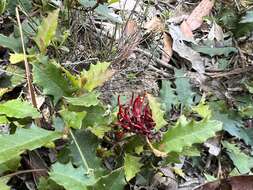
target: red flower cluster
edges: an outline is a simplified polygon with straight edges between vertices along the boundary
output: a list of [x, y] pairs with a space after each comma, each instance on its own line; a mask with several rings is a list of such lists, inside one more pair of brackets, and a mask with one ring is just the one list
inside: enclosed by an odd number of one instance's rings
[[129, 104], [127, 105], [121, 105], [120, 100], [120, 96], [118, 96], [118, 99], [119, 111], [117, 115], [118, 117], [118, 125], [122, 127], [125, 131], [129, 132], [133, 132], [135, 133], [144, 135], [150, 138], [152, 137], [152, 129], [154, 129], [155, 125], [155, 123], [152, 117], [152, 113], [150, 108], [148, 104], [144, 104], [145, 95], [143, 96], [138, 95], [134, 100], [134, 94]]

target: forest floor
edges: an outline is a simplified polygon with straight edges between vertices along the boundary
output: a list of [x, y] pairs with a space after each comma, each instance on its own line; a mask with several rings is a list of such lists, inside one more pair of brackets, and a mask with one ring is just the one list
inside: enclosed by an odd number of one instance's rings
[[112, 0], [108, 1], [78, 0], [0, 0], [0, 143], [3, 148], [0, 152], [0, 190], [119, 190], [219, 190], [253, 190], [253, 176], [251, 172], [253, 167], [253, 6], [252, 0], [226, 0], [222, 1], [202, 0]]

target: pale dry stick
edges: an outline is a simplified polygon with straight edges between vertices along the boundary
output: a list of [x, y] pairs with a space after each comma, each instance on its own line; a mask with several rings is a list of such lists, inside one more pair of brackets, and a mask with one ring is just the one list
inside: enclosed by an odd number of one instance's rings
[[19, 28], [20, 35], [21, 39], [23, 54], [24, 61], [25, 67], [26, 78], [28, 86], [28, 91], [31, 98], [32, 103], [35, 108], [37, 108], [37, 106], [34, 90], [32, 83], [31, 76], [31, 74], [27, 58], [26, 53], [24, 42], [23, 35], [22, 26], [20, 20], [19, 11], [17, 6], [16, 8], [16, 16]]
[[248, 66], [244, 68], [239, 68], [231, 70], [226, 72], [211, 73], [207, 73], [205, 74], [213, 78], [227, 77], [232, 75], [236, 75], [245, 73], [250, 72], [253, 70], [253, 66]]
[[48, 170], [45, 169], [29, 169], [31, 170], [26, 170], [18, 171], [14, 173], [8, 174], [4, 176], [0, 177], [2, 178], [7, 177], [12, 177], [22, 174], [30, 173], [37, 172], [44, 172]]

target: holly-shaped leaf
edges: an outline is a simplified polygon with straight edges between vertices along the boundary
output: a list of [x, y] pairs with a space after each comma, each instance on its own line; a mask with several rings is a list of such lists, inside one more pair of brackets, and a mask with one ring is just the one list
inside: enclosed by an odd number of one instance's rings
[[29, 129], [18, 128], [15, 133], [16, 134], [10, 135], [0, 135], [0, 142], [1, 146], [0, 153], [0, 165], [6, 162], [15, 158], [25, 151], [26, 150], [33, 150], [42, 146], [59, 138], [61, 138], [62, 134], [58, 132], [50, 131], [45, 130], [35, 126], [33, 126]]
[[237, 113], [230, 110], [230, 112], [228, 108], [225, 104], [225, 102], [219, 101], [215, 101], [217, 102], [209, 103], [209, 104], [212, 111], [212, 117], [211, 119], [217, 120], [223, 123], [223, 129], [231, 135], [243, 140], [247, 145], [249, 145], [253, 146], [253, 142], [251, 134], [249, 134], [243, 126], [243, 121], [242, 123], [241, 118]]
[[139, 172], [142, 165], [140, 162], [140, 157], [133, 156], [129, 154], [125, 154], [124, 158], [124, 162], [125, 176], [127, 181], [129, 181]]
[[32, 105], [25, 101], [23, 101], [20, 99], [13, 99], [15, 100], [10, 100], [4, 103], [0, 104], [0, 114], [6, 115], [7, 117], [22, 118], [30, 117], [33, 118], [39, 118], [40, 116], [40, 114]]
[[69, 103], [75, 106], [82, 106], [86, 107], [95, 106], [99, 104], [99, 100], [98, 99], [99, 93], [98, 93], [94, 91], [93, 91], [89, 93], [85, 93], [84, 95], [77, 97], [64, 97], [65, 100]]
[[233, 144], [230, 143], [226, 141], [223, 141], [222, 144], [225, 149], [226, 147], [227, 153], [234, 164], [241, 174], [245, 174], [249, 172], [250, 172], [251, 168], [253, 168], [253, 157], [251, 157], [242, 152], [240, 149]]
[[193, 145], [195, 143], [202, 143], [206, 141], [208, 139], [214, 136], [216, 132], [222, 130], [222, 123], [216, 120], [204, 119], [198, 122], [194, 121], [187, 121], [185, 117], [183, 116], [182, 115], [174, 127], [170, 128], [164, 135], [162, 140], [158, 145], [158, 149], [162, 150], [162, 151], [167, 153], [172, 152], [182, 152], [182, 151], [185, 147], [189, 147]]
[[91, 64], [90, 67], [91, 68], [87, 71], [84, 70], [81, 74], [81, 79], [85, 81], [86, 81], [84, 88], [90, 92], [95, 88], [99, 86], [100, 86], [113, 75], [113, 71], [107, 69], [109, 68], [110, 62], [100, 62], [95, 65]]
[[0, 34], [0, 46], [2, 46], [8, 48], [13, 51], [15, 52], [19, 52], [21, 48], [21, 44], [20, 39], [17, 39], [12, 36], [10, 36], [8, 37], [2, 34]]
[[37, 185], [37, 189], [40, 190], [64, 190], [64, 187], [59, 185], [55, 182], [49, 178], [44, 177], [40, 177], [39, 179], [39, 183]]
[[46, 51], [46, 49], [50, 44], [56, 32], [57, 27], [58, 23], [58, 17], [59, 11], [58, 9], [54, 11], [50, 13], [49, 13], [47, 17], [43, 19], [41, 24], [38, 29], [38, 32], [34, 40], [39, 48], [42, 54], [43, 52], [43, 55]]
[[194, 106], [193, 105], [192, 110], [196, 112], [203, 118], [208, 118], [209, 120], [210, 116], [211, 118], [212, 112], [210, 109], [208, 104], [205, 104], [204, 100], [200, 100], [202, 101], [196, 106]]
[[166, 125], [167, 123], [164, 119], [164, 114], [165, 112], [161, 110], [161, 105], [156, 98], [152, 96], [149, 93], [148, 95], [147, 98], [148, 96], [149, 105], [152, 111], [152, 117], [154, 120], [156, 124], [155, 128], [158, 130], [162, 127]]
[[109, 126], [99, 125], [95, 125], [91, 127], [88, 127], [88, 128], [92, 133], [98, 137], [98, 138], [103, 139], [105, 133], [110, 131], [113, 129]]
[[34, 64], [33, 67], [34, 82], [42, 88], [45, 95], [49, 95], [53, 96], [53, 100], [54, 104], [55, 104], [59, 101], [62, 96], [70, 96], [73, 91], [74, 91], [68, 80], [65, 78], [60, 67], [60, 66], [55, 63], [49, 63], [44, 65], [40, 64]]
[[60, 111], [60, 115], [61, 115], [64, 121], [67, 126], [75, 129], [80, 129], [82, 126], [82, 122], [85, 117], [87, 113], [85, 111], [81, 112], [73, 112], [65, 109]]
[[58, 184], [62, 186], [67, 190], [87, 190], [87, 186], [89, 186], [93, 185], [96, 181], [94, 177], [94, 175], [90, 174], [89, 175], [84, 172], [86, 172], [84, 168], [81, 166], [77, 168], [74, 168], [71, 163], [69, 163], [65, 165], [57, 162], [52, 166], [52, 170], [50, 173], [50, 178]]
[[184, 71], [180, 70], [175, 70], [175, 75], [176, 79], [175, 82], [176, 87], [176, 91], [179, 102], [180, 103], [187, 107], [192, 105], [193, 103], [193, 98], [194, 92], [192, 91], [190, 83], [188, 78], [186, 78]]
[[167, 112], [171, 111], [172, 105], [176, 105], [178, 102], [177, 96], [175, 95], [175, 91], [172, 87], [171, 89], [171, 82], [168, 80], [163, 80], [162, 83], [162, 87], [160, 91], [160, 96], [162, 104], [162, 108]]
[[237, 49], [233, 47], [217, 47], [201, 46], [193, 46], [193, 49], [198, 52], [204, 54], [208, 55], [212, 57], [219, 55], [219, 56], [223, 55], [227, 58], [230, 53], [236, 53], [237, 51]]
[[73, 140], [70, 146], [68, 147], [71, 153], [71, 156], [73, 164], [77, 166], [81, 166], [81, 164], [84, 168], [88, 168], [93, 171], [96, 177], [99, 177], [104, 174], [104, 169], [102, 168], [102, 164], [101, 160], [97, 157], [96, 152], [97, 148], [99, 144], [98, 138], [89, 131], [87, 130], [78, 130], [80, 131], [73, 132], [72, 138]]
[[106, 116], [106, 112], [105, 108], [100, 105], [96, 105], [98, 106], [91, 106], [83, 110], [87, 112], [87, 114], [83, 121], [83, 127], [103, 126], [106, 126], [110, 124], [111, 122], [111, 117], [107, 115]]
[[126, 184], [125, 178], [124, 175], [124, 169], [122, 168], [120, 168], [115, 170], [109, 174], [100, 178], [100, 180], [93, 186], [93, 190], [123, 190]]

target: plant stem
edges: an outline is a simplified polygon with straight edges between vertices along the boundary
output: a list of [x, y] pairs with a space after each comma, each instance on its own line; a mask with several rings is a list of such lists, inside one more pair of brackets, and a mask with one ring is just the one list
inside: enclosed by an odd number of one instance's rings
[[8, 177], [12, 177], [17, 175], [29, 173], [38, 172], [47, 172], [47, 170], [45, 169], [31, 169], [29, 170], [23, 170], [19, 171], [9, 174], [6, 175], [1, 177], [2, 178]]
[[26, 78], [28, 86], [28, 90], [32, 103], [35, 108], [37, 108], [37, 106], [34, 90], [32, 83], [31, 76], [31, 74], [29, 66], [27, 59], [25, 47], [24, 42], [22, 27], [20, 20], [19, 11], [18, 12], [18, 7], [16, 7], [16, 16], [19, 28], [19, 29], [21, 40], [23, 52], [23, 56], [25, 65]]

